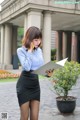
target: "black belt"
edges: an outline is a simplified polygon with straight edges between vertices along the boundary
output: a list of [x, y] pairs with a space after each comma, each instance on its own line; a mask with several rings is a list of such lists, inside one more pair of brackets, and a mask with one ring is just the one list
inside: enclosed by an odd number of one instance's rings
[[33, 70], [27, 71], [26, 72], [25, 70], [21, 72], [25, 74], [28, 73], [26, 74], [33, 72]]

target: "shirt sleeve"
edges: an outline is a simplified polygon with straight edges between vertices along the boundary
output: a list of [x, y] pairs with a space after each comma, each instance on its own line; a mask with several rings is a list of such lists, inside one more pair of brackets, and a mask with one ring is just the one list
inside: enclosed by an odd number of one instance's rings
[[31, 52], [27, 52], [27, 57], [25, 54], [23, 50], [19, 48], [17, 50], [17, 54], [20, 62], [22, 66], [26, 71], [30, 71], [32, 62], [32, 53]]

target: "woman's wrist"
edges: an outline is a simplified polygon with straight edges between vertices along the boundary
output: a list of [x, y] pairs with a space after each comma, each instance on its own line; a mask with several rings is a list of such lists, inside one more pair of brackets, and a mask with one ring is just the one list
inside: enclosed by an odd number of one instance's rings
[[32, 50], [30, 49], [28, 49], [28, 52], [32, 52]]

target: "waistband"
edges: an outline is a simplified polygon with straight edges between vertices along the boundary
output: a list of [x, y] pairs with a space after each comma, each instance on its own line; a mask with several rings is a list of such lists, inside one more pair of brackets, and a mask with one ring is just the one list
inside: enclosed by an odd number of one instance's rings
[[33, 73], [33, 70], [29, 70], [31, 71], [22, 71], [21, 76], [32, 77], [38, 77], [38, 75]]
[[25, 70], [21, 72], [24, 74], [29, 74], [33, 72], [33, 70], [27, 71], [26, 72]]

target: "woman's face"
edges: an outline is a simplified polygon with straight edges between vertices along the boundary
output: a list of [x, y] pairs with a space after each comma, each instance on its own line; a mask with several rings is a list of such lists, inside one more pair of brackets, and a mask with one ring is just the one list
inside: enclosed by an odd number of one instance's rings
[[34, 39], [33, 42], [35, 48], [37, 48], [41, 42], [41, 41], [40, 37], [39, 39]]

